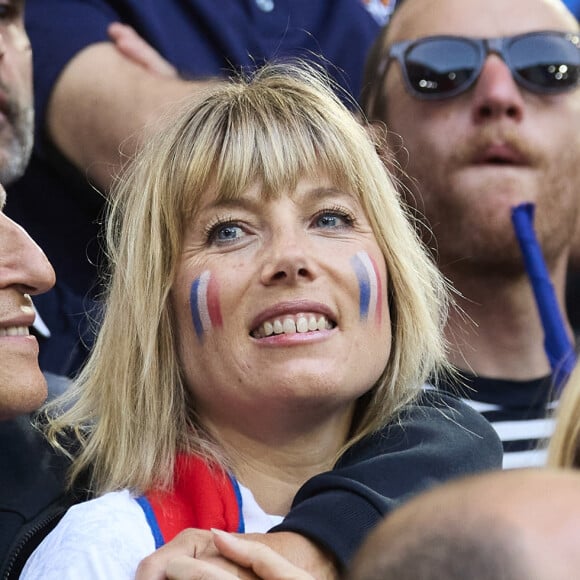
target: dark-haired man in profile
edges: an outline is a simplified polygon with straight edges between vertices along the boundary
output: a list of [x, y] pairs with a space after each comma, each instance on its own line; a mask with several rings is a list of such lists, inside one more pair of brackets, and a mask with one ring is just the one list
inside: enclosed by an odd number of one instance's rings
[[0, 4], [0, 487], [0, 576], [4, 579], [12, 562], [2, 562], [10, 546], [31, 520], [64, 505], [63, 482], [64, 464], [54, 456], [44, 439], [30, 425], [29, 414], [37, 409], [47, 397], [46, 380], [38, 365], [38, 342], [28, 329], [34, 325], [35, 314], [31, 296], [48, 291], [54, 284], [54, 272], [45, 255], [24, 230], [5, 215], [3, 211], [6, 201], [4, 186], [14, 182], [22, 175], [30, 157], [33, 139], [32, 67], [30, 46], [24, 26], [24, 0], [10, 0]]

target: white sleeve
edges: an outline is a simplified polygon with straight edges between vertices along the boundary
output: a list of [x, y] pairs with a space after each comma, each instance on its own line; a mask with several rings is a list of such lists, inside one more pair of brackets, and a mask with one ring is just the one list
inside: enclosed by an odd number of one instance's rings
[[154, 539], [142, 509], [126, 490], [107, 494], [99, 498], [73, 506], [54, 529], [35, 550], [27, 562], [20, 577], [25, 580], [133, 580], [139, 562], [155, 550]]

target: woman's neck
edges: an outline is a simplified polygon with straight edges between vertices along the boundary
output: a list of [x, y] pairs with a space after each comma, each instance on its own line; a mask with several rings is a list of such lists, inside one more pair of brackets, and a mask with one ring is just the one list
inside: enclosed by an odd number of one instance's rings
[[250, 489], [261, 508], [268, 513], [274, 515], [284, 515], [289, 511], [292, 501], [298, 490], [307, 480], [320, 473], [332, 469], [338, 452], [346, 440], [351, 421], [351, 412], [303, 432], [288, 433], [283, 436], [279, 433], [269, 435], [254, 429], [241, 431], [221, 428], [212, 432], [219, 433], [218, 439], [231, 462], [233, 473], [242, 485]]
[[332, 469], [334, 456], [331, 452], [327, 458], [316, 461], [298, 452], [293, 459], [290, 455], [275, 453], [268, 453], [260, 457], [245, 457], [243, 461], [234, 467], [236, 476], [241, 483], [251, 490], [257, 502], [267, 514], [285, 516], [290, 509], [293, 500], [300, 487], [310, 478], [320, 473]]

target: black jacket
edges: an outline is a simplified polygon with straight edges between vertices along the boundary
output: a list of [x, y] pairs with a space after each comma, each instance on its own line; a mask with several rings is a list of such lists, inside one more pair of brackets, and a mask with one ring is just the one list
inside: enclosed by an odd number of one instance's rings
[[57, 456], [41, 434], [32, 427], [28, 415], [10, 421], [0, 421], [0, 578], [16, 578], [27, 557], [40, 541], [60, 519], [68, 507], [78, 499], [64, 492], [64, 477], [68, 462], [63, 456]]

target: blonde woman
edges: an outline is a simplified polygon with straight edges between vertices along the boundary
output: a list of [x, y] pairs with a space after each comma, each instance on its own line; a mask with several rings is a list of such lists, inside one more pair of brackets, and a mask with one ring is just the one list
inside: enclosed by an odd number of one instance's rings
[[76, 451], [70, 475], [72, 482], [89, 469], [95, 499], [73, 508], [32, 555], [22, 578], [132, 578], [140, 561], [185, 528], [251, 532], [282, 531], [301, 532], [334, 556], [338, 568], [346, 562], [367, 531], [399, 498], [455, 475], [501, 465], [499, 442], [486, 421], [454, 399], [420, 393], [427, 376], [447, 369], [443, 328], [448, 306], [447, 285], [421, 245], [370, 138], [316, 71], [301, 65], [268, 65], [248, 79], [239, 79], [212, 89], [204, 99], [188, 101], [163, 129], [152, 135], [116, 188], [108, 230], [109, 255], [113, 265], [102, 327], [92, 355], [65, 404], [75, 401], [69, 411], [53, 417], [48, 436], [55, 442], [73, 437]]

